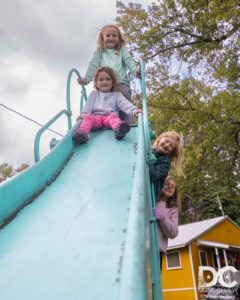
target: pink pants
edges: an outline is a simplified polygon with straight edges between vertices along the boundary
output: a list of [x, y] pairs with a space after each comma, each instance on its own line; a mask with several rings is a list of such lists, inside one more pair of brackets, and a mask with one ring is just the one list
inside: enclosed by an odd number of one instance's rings
[[111, 113], [110, 115], [106, 116], [95, 116], [91, 114], [87, 114], [84, 118], [79, 128], [77, 129], [81, 129], [84, 130], [87, 134], [92, 128], [92, 130], [96, 130], [104, 128], [111, 128], [114, 130], [115, 130], [118, 124], [122, 122], [121, 120], [116, 113]]

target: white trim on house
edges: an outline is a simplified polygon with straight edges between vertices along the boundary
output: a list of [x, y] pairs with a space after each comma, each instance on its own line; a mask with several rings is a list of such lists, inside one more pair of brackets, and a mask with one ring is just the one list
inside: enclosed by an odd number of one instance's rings
[[169, 251], [177, 249], [182, 248], [187, 246], [187, 244], [182, 244], [180, 245], [172, 246], [167, 248], [167, 251]]
[[224, 248], [223, 250], [224, 257], [225, 265], [226, 266], [228, 266], [228, 262], [226, 250]]
[[222, 269], [221, 268], [221, 264], [220, 259], [219, 252], [217, 247], [215, 247], [216, 261], [217, 259], [218, 270]]
[[225, 249], [229, 249], [229, 245], [227, 244], [216, 242], [209, 241], [205, 240], [198, 239], [197, 241], [198, 247], [199, 245], [202, 246], [207, 246], [212, 247], [216, 248], [214, 247]]
[[201, 250], [199, 250], [199, 256], [201, 264], [201, 266], [206, 266], [204, 265], [203, 264], [201, 254], [201, 252], [205, 254], [205, 257], [207, 265], [208, 267], [209, 263], [208, 262], [207, 251]]
[[[171, 270], [180, 269], [182, 268], [181, 259], [180, 251], [173, 251], [171, 252], [165, 253], [166, 260], [167, 270]], [[177, 253], [178, 255], [180, 265], [175, 267], [169, 267], [168, 264], [168, 255], [173, 253]]]
[[193, 282], [194, 288], [195, 300], [198, 300], [198, 296], [196, 282], [195, 274], [194, 270], [193, 261], [191, 248], [191, 244], [189, 244], [189, 254], [191, 267]]
[[240, 246], [239, 246], [228, 244], [218, 242], [214, 242], [206, 240], [198, 239], [197, 241], [198, 247], [199, 245], [201, 246], [216, 247], [223, 249], [225, 249], [238, 250], [238, 251], [240, 250]]

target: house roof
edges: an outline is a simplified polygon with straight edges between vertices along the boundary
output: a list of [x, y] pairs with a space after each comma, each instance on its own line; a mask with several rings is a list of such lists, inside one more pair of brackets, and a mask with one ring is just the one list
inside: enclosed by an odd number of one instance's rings
[[202, 235], [210, 230], [222, 222], [227, 219], [229, 220], [235, 225], [239, 228], [239, 226], [235, 223], [227, 216], [223, 217], [223, 216], [215, 218], [214, 218], [201, 221], [187, 224], [179, 226], [179, 233], [177, 237], [173, 239], [169, 239], [168, 243], [168, 247], [167, 250], [169, 250], [184, 247], [201, 236]]

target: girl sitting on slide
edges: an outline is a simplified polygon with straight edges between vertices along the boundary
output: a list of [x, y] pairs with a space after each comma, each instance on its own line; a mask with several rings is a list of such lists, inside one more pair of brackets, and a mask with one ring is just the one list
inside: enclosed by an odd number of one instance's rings
[[119, 117], [119, 112], [120, 110], [133, 117], [138, 115], [138, 113], [143, 112], [126, 99], [118, 90], [119, 87], [116, 74], [110, 67], [99, 67], [94, 74], [94, 86], [96, 89], [91, 92], [84, 107], [81, 115], [76, 120], [83, 119], [80, 125], [72, 137], [77, 145], [85, 143], [89, 140], [88, 134], [90, 130], [96, 130], [104, 128], [112, 128], [116, 139], [119, 140], [123, 138], [130, 129], [130, 125], [126, 122], [121, 120]]

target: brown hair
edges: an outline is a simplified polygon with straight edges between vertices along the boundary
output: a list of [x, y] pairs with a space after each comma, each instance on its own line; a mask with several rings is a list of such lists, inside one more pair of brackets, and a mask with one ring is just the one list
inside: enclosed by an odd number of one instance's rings
[[108, 67], [104, 66], [99, 68], [94, 72], [93, 78], [94, 82], [94, 87], [98, 90], [97, 84], [97, 80], [100, 72], [106, 72], [111, 77], [112, 81], [112, 87], [111, 91], [119, 92], [119, 85], [118, 81], [117, 76], [113, 69], [112, 69]]
[[98, 49], [100, 52], [104, 52], [104, 43], [103, 36], [105, 29], [110, 28], [114, 28], [117, 32], [119, 40], [119, 42], [117, 46], [116, 45], [116, 50], [120, 50], [121, 48], [125, 43], [125, 41], [119, 29], [116, 25], [111, 24], [103, 26], [99, 34], [98, 41]]
[[158, 136], [158, 137], [155, 141], [152, 147], [154, 150], [157, 149], [158, 144], [161, 139], [165, 137], [171, 138], [175, 140], [177, 143], [176, 147], [169, 155], [171, 159], [171, 167], [176, 171], [178, 175], [185, 177], [181, 167], [184, 156], [183, 142], [181, 137], [180, 136], [180, 135], [173, 131], [167, 131], [169, 132], [165, 132]]
[[[179, 210], [181, 207], [181, 201], [178, 190], [178, 186], [176, 180], [173, 178], [169, 176], [168, 176], [165, 181], [164, 186], [169, 180], [173, 180], [175, 183], [176, 184], [175, 191], [173, 196], [167, 199], [166, 203], [168, 208], [175, 207], [177, 207]], [[162, 196], [162, 192], [161, 192], [159, 197], [158, 200], [161, 200]]]

